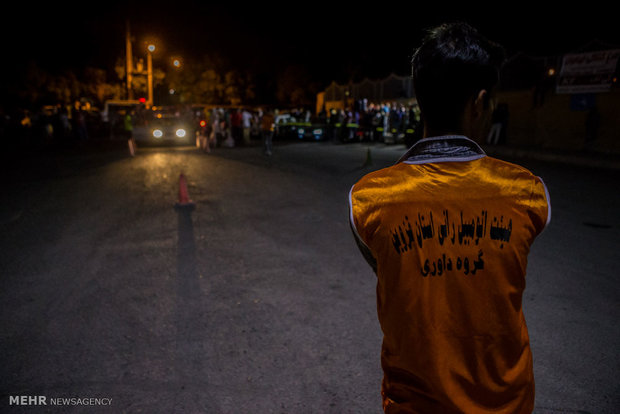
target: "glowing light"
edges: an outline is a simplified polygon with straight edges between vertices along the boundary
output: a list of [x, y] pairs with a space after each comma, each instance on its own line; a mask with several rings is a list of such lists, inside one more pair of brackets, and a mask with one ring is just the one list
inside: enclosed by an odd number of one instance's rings
[[175, 94], [175, 90], [173, 89], [169, 89], [169, 94], [171, 95]]
[[163, 118], [162, 117], [162, 114], [160, 113], [159, 113], [155, 116], [159, 119]]
[[181, 63], [180, 60], [176, 59], [173, 60], [173, 65], [176, 67], [180, 67]]
[[555, 70], [554, 68], [550, 68], [549, 70], [548, 68], [548, 76], [554, 76], [555, 74]]
[[313, 133], [315, 140], [320, 140], [323, 133], [323, 130], [321, 129], [315, 129], [314, 128]]
[[180, 138], [185, 137], [186, 133], [187, 132], [183, 129], [177, 129], [176, 132], [176, 136]]
[[146, 98], [142, 97], [140, 97], [139, 100], [139, 102], [144, 103], [146, 102]]
[[161, 138], [163, 136], [163, 132], [161, 130], [157, 129], [156, 128], [153, 132], [153, 136], [156, 138]]
[[203, 120], [200, 121], [200, 126], [203, 127], [205, 127], [206, 126], [206, 122]]
[[153, 44], [149, 44], [147, 48], [150, 53], [151, 51], [151, 53], [155, 51], [155, 46]]

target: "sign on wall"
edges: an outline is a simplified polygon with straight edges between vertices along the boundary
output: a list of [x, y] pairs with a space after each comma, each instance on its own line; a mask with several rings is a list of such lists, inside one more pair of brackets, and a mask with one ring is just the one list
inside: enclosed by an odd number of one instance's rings
[[620, 54], [620, 49], [615, 49], [611, 50], [607, 50], [583, 53], [577, 53], [564, 55], [556, 91], [558, 93], [591, 93], [606, 92], [610, 90]]

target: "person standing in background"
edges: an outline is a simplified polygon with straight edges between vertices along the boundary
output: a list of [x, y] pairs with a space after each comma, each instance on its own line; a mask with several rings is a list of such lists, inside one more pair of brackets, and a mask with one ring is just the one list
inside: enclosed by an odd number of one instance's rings
[[275, 120], [274, 115], [272, 111], [268, 111], [263, 114], [261, 121], [261, 131], [263, 139], [264, 145], [264, 151], [267, 156], [272, 156], [272, 142], [274, 131], [274, 126]]
[[243, 140], [243, 144], [245, 145], [249, 145], [250, 143], [250, 138], [252, 123], [252, 115], [248, 110], [244, 108], [241, 115], [242, 120]]

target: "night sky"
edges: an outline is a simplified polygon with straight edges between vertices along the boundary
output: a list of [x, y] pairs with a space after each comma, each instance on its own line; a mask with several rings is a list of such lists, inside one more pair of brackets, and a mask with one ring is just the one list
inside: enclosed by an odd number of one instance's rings
[[537, 56], [556, 55], [578, 50], [595, 38], [614, 46], [620, 46], [620, 31], [613, 11], [590, 2], [576, 6], [533, 8], [521, 2], [510, 5], [498, 1], [497, 9], [453, 7], [444, 2], [432, 2], [437, 6], [426, 6], [421, 2], [381, 2], [364, 6], [362, 2], [352, 2], [348, 5], [332, 2], [291, 2], [287, 5], [269, 5], [265, 2], [255, 2], [249, 5], [228, 1], [212, 4], [196, 1], [144, 1], [124, 2], [111, 0], [96, 2], [51, 2], [43, 6], [11, 6], [4, 17], [0, 33], [4, 55], [3, 71], [17, 70], [30, 60], [49, 70], [78, 69], [88, 65], [112, 70], [116, 58], [124, 56], [124, 39], [125, 19], [129, 18], [135, 39], [134, 53], [138, 54], [138, 45], [148, 38], [157, 39], [160, 54], [177, 55], [187, 58], [215, 53], [226, 57], [234, 66], [263, 73], [276, 72], [289, 65], [302, 65], [314, 80], [327, 84], [332, 80], [343, 82], [352, 77], [356, 80], [384, 77], [390, 73], [408, 74], [411, 55], [427, 28], [446, 21], [466, 21], [478, 28], [481, 33], [504, 46], [509, 56], [517, 52]]

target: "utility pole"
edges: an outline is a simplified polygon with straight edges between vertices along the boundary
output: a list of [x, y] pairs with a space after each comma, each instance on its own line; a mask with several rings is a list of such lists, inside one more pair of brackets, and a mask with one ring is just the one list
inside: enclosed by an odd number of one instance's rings
[[129, 20], [127, 18], [126, 23], [126, 72], [127, 92], [127, 96], [129, 100], [133, 100], [133, 91], [132, 87], [133, 75], [133, 60], [132, 53], [131, 40]]
[[147, 77], [148, 99], [148, 107], [153, 106], [153, 75], [152, 58], [152, 54], [155, 49], [155, 45], [150, 44], [147, 49]]

